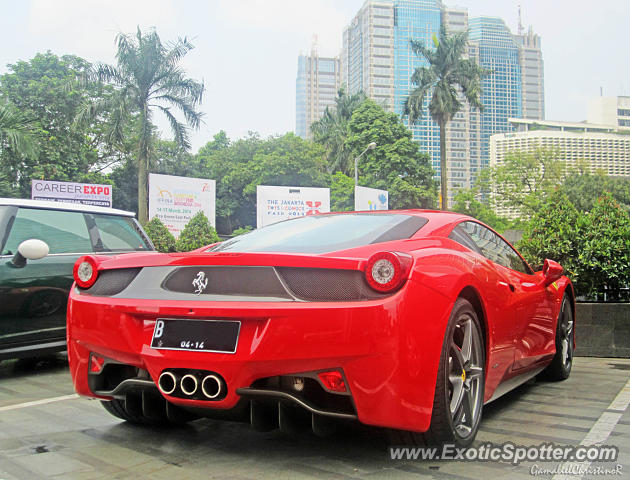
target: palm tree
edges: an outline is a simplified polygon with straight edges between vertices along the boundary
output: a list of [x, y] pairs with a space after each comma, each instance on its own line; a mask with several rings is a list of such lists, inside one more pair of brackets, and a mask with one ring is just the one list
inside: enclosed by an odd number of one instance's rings
[[36, 155], [36, 143], [34, 139], [31, 135], [31, 121], [27, 119], [8, 103], [0, 104], [0, 155], [4, 144], [12, 149], [17, 155], [32, 156]]
[[433, 120], [438, 124], [440, 131], [440, 157], [442, 210], [448, 209], [447, 165], [446, 156], [446, 127], [448, 123], [462, 107], [461, 99], [462, 95], [470, 106], [483, 110], [481, 101], [482, 89], [481, 81], [489, 72], [472, 60], [464, 58], [467, 48], [468, 32], [462, 32], [449, 35], [442, 24], [439, 41], [434, 34], [433, 41], [436, 49], [430, 49], [417, 40], [410, 40], [412, 51], [419, 57], [427, 60], [429, 65], [416, 68], [411, 78], [412, 83], [418, 86], [408, 95], [404, 105], [404, 114], [408, 115], [410, 124], [415, 123], [422, 115], [425, 96], [431, 95], [429, 111]]
[[117, 49], [116, 56], [117, 66], [99, 64], [92, 74], [93, 79], [102, 82], [108, 82], [117, 87], [117, 94], [99, 104], [88, 105], [77, 120], [81, 121], [106, 110], [112, 112], [112, 125], [109, 137], [111, 141], [122, 141], [124, 124], [131, 115], [137, 115], [139, 124], [139, 134], [137, 150], [138, 190], [138, 220], [144, 224], [148, 221], [147, 197], [148, 162], [152, 158], [155, 128], [152, 121], [154, 110], [161, 111], [168, 119], [176, 143], [186, 149], [190, 148], [188, 126], [177, 119], [170, 108], [181, 111], [189, 127], [199, 128], [203, 114], [195, 109], [201, 101], [204, 89], [204, 85], [187, 77], [179, 64], [183, 57], [194, 47], [185, 37], [163, 45], [155, 29], [143, 34], [139, 27], [135, 35], [120, 34], [116, 37]]
[[325, 157], [330, 172], [341, 171], [348, 175], [352, 167], [353, 152], [347, 145], [346, 141], [349, 134], [349, 123], [355, 109], [363, 103], [367, 97], [363, 92], [349, 95], [342, 86], [336, 95], [334, 108], [326, 107], [323, 117], [315, 122], [310, 126], [315, 142], [324, 146], [326, 150]]

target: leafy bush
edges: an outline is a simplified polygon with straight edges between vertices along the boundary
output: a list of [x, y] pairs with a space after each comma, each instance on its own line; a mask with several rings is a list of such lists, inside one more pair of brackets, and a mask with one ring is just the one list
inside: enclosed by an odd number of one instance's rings
[[517, 247], [531, 265], [535, 267], [541, 266], [547, 257], [560, 263], [575, 282], [579, 270], [577, 263], [579, 247], [578, 243], [585, 223], [586, 216], [578, 211], [563, 192], [555, 192], [541, 206], [526, 227], [521, 241]]
[[153, 243], [157, 251], [166, 253], [175, 251], [175, 247], [176, 241], [174, 237], [157, 216], [155, 216], [150, 221], [145, 224], [144, 229], [147, 234]]
[[608, 297], [613, 300], [621, 298], [622, 287], [630, 287], [630, 216], [610, 195], [606, 194], [598, 200], [589, 215], [588, 226], [580, 239], [579, 261], [582, 272], [580, 284], [587, 296], [595, 298], [605, 289]]
[[253, 230], [254, 228], [251, 226], [248, 225], [244, 227], [240, 227], [236, 229], [232, 232], [232, 235], [235, 236], [241, 235], [249, 232]]
[[176, 247], [177, 251], [184, 252], [190, 251], [220, 241], [216, 231], [210, 224], [209, 220], [202, 211], [199, 211], [188, 223], [182, 231], [176, 242]]
[[623, 289], [630, 286], [630, 217], [626, 211], [607, 194], [600, 198], [590, 212], [579, 212], [564, 193], [556, 192], [546, 201], [532, 218], [519, 245], [520, 250], [528, 261], [534, 265], [540, 265], [546, 257], [558, 261], [565, 269], [575, 286], [577, 294], [589, 300], [602, 300], [617, 300], [621, 298]]

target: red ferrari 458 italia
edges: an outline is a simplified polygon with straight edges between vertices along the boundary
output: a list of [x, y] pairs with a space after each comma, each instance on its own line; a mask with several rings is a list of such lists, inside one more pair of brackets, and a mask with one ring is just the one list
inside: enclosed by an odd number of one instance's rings
[[184, 422], [201, 416], [250, 421], [255, 428], [293, 431], [307, 422], [317, 434], [327, 433], [342, 419], [390, 429], [399, 444], [452, 443], [464, 447], [472, 442], [478, 429], [484, 405], [541, 372], [551, 379], [562, 380], [570, 374], [574, 345], [574, 291], [561, 266], [549, 259], [538, 273], [496, 232], [469, 216], [443, 212], [410, 210], [337, 213], [308, 216], [277, 223], [193, 252], [173, 254], [135, 253], [114, 257], [84, 256], [76, 262], [68, 309], [68, 350], [72, 377], [78, 394], [99, 398], [110, 413], [132, 423]]

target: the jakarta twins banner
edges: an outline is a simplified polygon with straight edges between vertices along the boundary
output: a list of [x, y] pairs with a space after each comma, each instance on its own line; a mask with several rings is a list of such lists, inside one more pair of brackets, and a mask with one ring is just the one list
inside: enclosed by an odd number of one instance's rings
[[330, 212], [330, 188], [298, 187], [268, 186], [259, 185], [257, 188], [257, 226], [258, 228], [287, 219], [313, 214]]
[[176, 238], [189, 221], [198, 211], [202, 210], [209, 220], [212, 226], [215, 226], [216, 190], [215, 180], [155, 174], [149, 174], [149, 220], [156, 215]]
[[365, 187], [355, 186], [355, 211], [378, 210], [388, 210], [388, 191]]
[[107, 185], [91, 184], [70, 182], [37, 180], [32, 180], [32, 187], [31, 198], [35, 200], [43, 200], [109, 207], [112, 207], [112, 185]]

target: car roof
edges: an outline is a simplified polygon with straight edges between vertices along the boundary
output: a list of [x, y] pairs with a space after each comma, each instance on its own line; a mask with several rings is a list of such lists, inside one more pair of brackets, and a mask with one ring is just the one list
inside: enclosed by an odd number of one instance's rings
[[422, 217], [428, 219], [429, 228], [423, 227], [424, 233], [429, 234], [445, 226], [466, 220], [480, 222], [471, 216], [455, 212], [438, 210], [418, 209], [406, 209], [402, 210], [378, 210], [358, 211], [338, 212], [322, 213], [318, 215], [354, 214], [358, 213], [363, 214], [391, 214], [410, 215]]
[[86, 213], [94, 213], [114, 215], [131, 217], [135, 217], [135, 213], [127, 211], [105, 207], [81, 204], [77, 203], [61, 202], [25, 199], [13, 198], [0, 198], [0, 206], [11, 206], [68, 211], [76, 211]]

